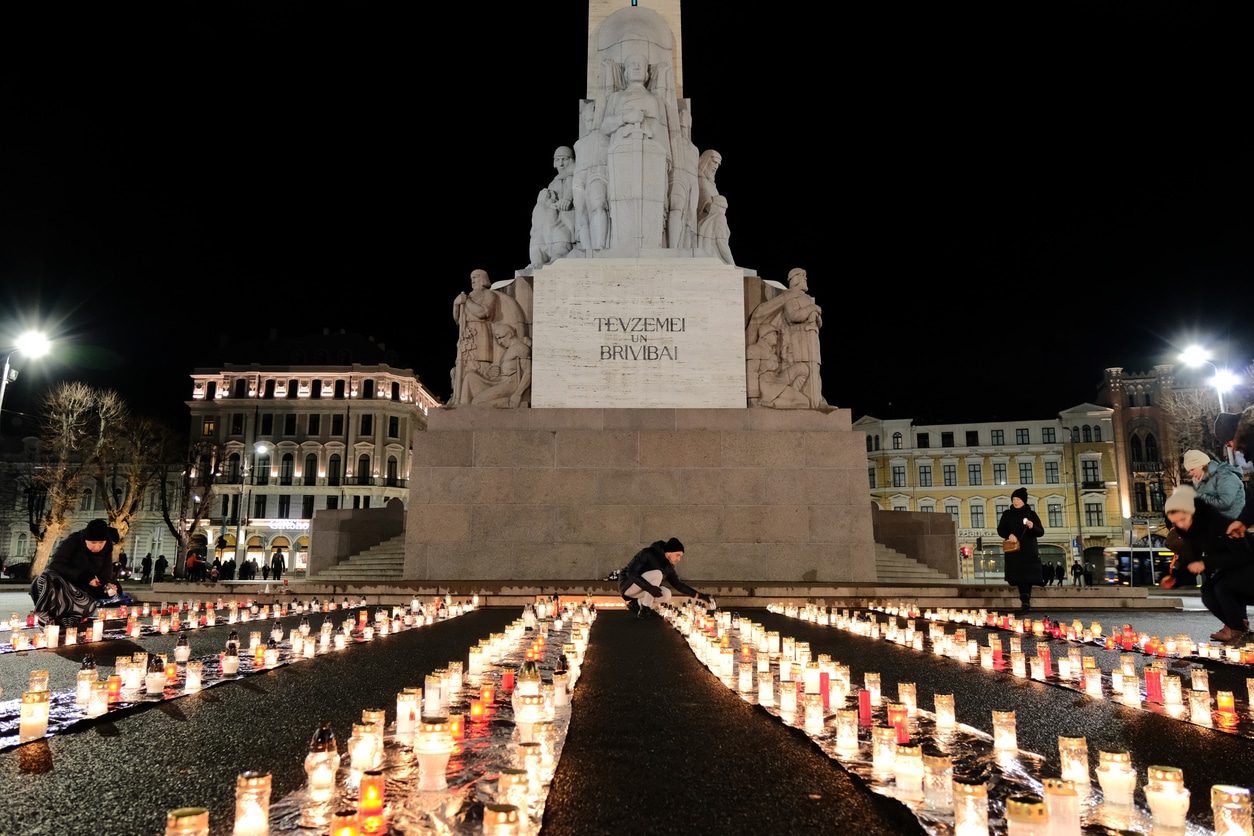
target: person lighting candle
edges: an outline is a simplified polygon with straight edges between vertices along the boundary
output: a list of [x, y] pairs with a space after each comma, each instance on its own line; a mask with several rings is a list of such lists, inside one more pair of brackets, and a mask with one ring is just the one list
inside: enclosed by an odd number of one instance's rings
[[711, 596], [701, 593], [681, 581], [678, 576], [675, 567], [685, 554], [685, 548], [679, 539], [673, 537], [665, 541], [659, 540], [639, 551], [619, 574], [620, 592], [637, 618], [661, 618], [654, 608], [657, 601], [668, 603], [672, 596], [671, 591], [660, 585], [665, 582], [682, 594], [705, 603], [708, 609], [715, 609], [716, 603]]
[[113, 579], [112, 551], [119, 534], [102, 519], [95, 519], [79, 531], [69, 535], [54, 551], [45, 570], [32, 583], [30, 592], [40, 625], [57, 624], [64, 629], [77, 628], [83, 619], [91, 617], [97, 610], [101, 601], [118, 594]]

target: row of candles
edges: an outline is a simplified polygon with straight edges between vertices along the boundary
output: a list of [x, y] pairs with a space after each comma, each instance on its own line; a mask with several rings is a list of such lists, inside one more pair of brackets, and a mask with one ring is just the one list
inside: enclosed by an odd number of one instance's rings
[[[560, 754], [555, 723], [559, 709], [566, 707], [578, 676], [595, 612], [582, 604], [561, 609], [547, 601], [525, 607], [523, 617], [469, 649], [466, 662], [457, 660], [425, 676], [423, 686], [404, 689], [396, 698], [396, 722], [388, 736], [385, 709], [366, 709], [347, 742], [348, 772], [340, 781], [341, 758], [333, 731], [325, 723], [315, 732], [304, 763], [308, 785], [294, 796], [301, 806], [300, 825], [338, 836], [373, 836], [389, 832], [390, 820], [403, 800], [388, 797], [386, 753], [390, 742], [399, 762], [411, 758], [418, 763], [418, 793], [436, 793], [446, 790], [448, 762], [463, 739], [488, 726], [504, 693], [509, 693], [515, 732], [514, 766], [499, 769], [495, 801], [485, 805], [482, 832], [487, 836], [518, 836], [539, 824], [534, 812], [542, 802]], [[270, 832], [270, 777], [267, 773], [245, 772], [237, 778], [234, 836], [267, 836]], [[207, 836], [209, 824], [207, 809], [185, 808], [168, 812], [166, 836]], [[548, 635], [569, 630], [570, 641], [561, 643], [550, 683], [544, 681], [539, 664], [548, 651]], [[355, 796], [355, 809], [334, 809]], [[514, 668], [520, 649], [523, 662]]]
[[[289, 653], [283, 654], [284, 627], [276, 622], [269, 640], [263, 644], [261, 631], [252, 631], [245, 651], [233, 629], [228, 637], [225, 650], [210, 664], [218, 669], [218, 677], [235, 677], [241, 673], [241, 653], [246, 661], [245, 673], [274, 668], [286, 658], [310, 658], [334, 648], [339, 651], [347, 647], [350, 639], [362, 641], [434, 622], [436, 609], [413, 599], [408, 610], [394, 606], [390, 614], [383, 608], [376, 609], [372, 623], [368, 609], [361, 609], [335, 630], [329, 618], [324, 620], [318, 635], [313, 636], [309, 620], [305, 616], [289, 635]], [[114, 674], [101, 679], [93, 656], [85, 656], [77, 675], [74, 700], [83, 717], [92, 718], [106, 714], [110, 709], [145, 698], [165, 699], [198, 692], [207, 685], [206, 661], [190, 659], [191, 648], [185, 633], [175, 645], [172, 659], [166, 655], [141, 652], [115, 659]], [[18, 743], [26, 743], [48, 735], [52, 701], [48, 671], [32, 671], [20, 702]], [[473, 610], [474, 602], [447, 605], [441, 608], [448, 618]], [[229, 608], [233, 614], [249, 613], [256, 605]], [[275, 604], [275, 617], [282, 617], [289, 609]]]
[[[917, 685], [899, 682], [898, 701], [884, 706], [885, 725], [875, 725], [874, 711], [882, 702], [879, 673], [865, 672], [862, 689], [852, 690], [849, 668], [822, 655], [811, 661], [808, 645], [726, 612], [711, 616], [693, 606], [668, 612], [668, 618], [687, 638], [696, 655], [717, 677], [749, 699], [756, 687], [758, 702], [823, 742], [832, 719], [837, 759], [854, 760], [860, 756], [859, 728], [870, 728], [872, 777], [893, 782], [893, 794], [923, 817], [953, 814], [956, 834], [989, 834], [989, 797], [985, 780], [954, 774], [951, 756], [942, 749], [926, 750], [911, 738], [911, 727], [918, 727]], [[1081, 832], [1081, 802], [1093, 800], [1086, 738], [1059, 737], [1061, 777], [1041, 780], [1039, 793], [1025, 792], [1006, 798], [1005, 810], [1009, 835], [1075, 836]], [[1144, 790], [1155, 833], [1183, 833], [1190, 799], [1180, 769], [1169, 766], [1149, 766]], [[1109, 822], [1125, 823], [1132, 817], [1136, 775], [1129, 752], [1100, 752], [1096, 774], [1103, 801], [1101, 812]], [[1249, 789], [1219, 784], [1211, 789], [1216, 831], [1224, 836], [1252, 833]], [[1018, 753], [1014, 711], [993, 711], [993, 752], [1013, 756]], [[949, 735], [957, 728], [953, 695], [936, 694], [934, 722], [938, 735]], [[846, 695], [856, 693], [857, 708], [845, 708]]]
[[[166, 634], [182, 630], [216, 626], [220, 620], [230, 624], [234, 624], [298, 614], [329, 613], [354, 607], [346, 597], [339, 605], [331, 599], [321, 603], [316, 597], [307, 602], [260, 604], [250, 598], [242, 602], [220, 598], [215, 602], [179, 602], [173, 606], [163, 602], [160, 606], [144, 603], [133, 609], [126, 606], [104, 609], [85, 627], [81, 638], [77, 627], [61, 628], [56, 622], [38, 627], [33, 611], [23, 619], [15, 612], [7, 622], [0, 621], [0, 627], [10, 630], [9, 650], [20, 650], [55, 648], [63, 642], [67, 647], [82, 642], [98, 642], [103, 640], [106, 621], [115, 620], [126, 621], [123, 633], [126, 638], [137, 639], [146, 634]], [[432, 605], [424, 605], [417, 596], [410, 601], [410, 608], [413, 613], [423, 612], [432, 618], [442, 609], [448, 614], [478, 607], [480, 597], [476, 594], [468, 602], [454, 602], [451, 596], [435, 599]], [[364, 597], [357, 606], [366, 607], [367, 603]], [[23, 627], [32, 629], [29, 635], [23, 631]], [[151, 619], [146, 627], [144, 619]]]
[[[1048, 638], [1052, 634], [1043, 622], [1026, 619], [1012, 621], [1013, 634], [1009, 636], [1009, 669], [1013, 675], [1075, 688], [1094, 698], [1105, 698], [1108, 680], [1111, 696], [1122, 704], [1134, 707], [1159, 706], [1165, 715], [1229, 732], [1239, 732], [1238, 702], [1233, 691], [1217, 690], [1212, 698], [1207, 668], [1197, 664], [1190, 666], [1189, 688], [1185, 691], [1180, 677], [1169, 672], [1166, 659], [1154, 654], [1141, 677], [1134, 654], [1121, 654], [1118, 668], [1112, 669], [1107, 680], [1093, 657], [1082, 653], [1081, 647], [1071, 647], [1055, 661]], [[847, 611], [814, 606], [786, 605], [767, 609], [821, 625], [829, 625], [861, 635], [884, 639], [923, 650], [924, 632], [915, 628], [913, 618], [918, 611], [906, 605], [875, 608], [864, 619]], [[986, 621], [1000, 624], [1003, 618], [994, 612], [986, 619], [983, 611], [951, 620], [942, 612], [925, 614], [928, 636], [934, 653], [991, 669], [1006, 667], [1000, 635], [989, 635], [986, 647], [967, 637], [965, 628], [958, 626], [953, 634], [946, 634], [942, 623], [948, 621], [984, 626]], [[1029, 634], [1038, 639], [1035, 656], [1029, 657], [1023, 650], [1024, 637]], [[1139, 647], [1128, 625], [1124, 626], [1123, 641], [1111, 646]], [[1246, 706], [1254, 706], [1254, 677], [1246, 679]], [[877, 619], [876, 610], [888, 614], [888, 621], [881, 624]], [[1094, 623], [1090, 629], [1100, 636], [1100, 625]], [[899, 615], [907, 620], [903, 629], [897, 620]]]

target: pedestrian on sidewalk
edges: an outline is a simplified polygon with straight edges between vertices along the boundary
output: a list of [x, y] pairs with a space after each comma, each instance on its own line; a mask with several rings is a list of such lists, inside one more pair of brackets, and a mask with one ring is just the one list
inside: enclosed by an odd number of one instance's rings
[[1076, 560], [1071, 567], [1071, 571], [1073, 586], [1079, 587], [1083, 585], [1084, 568], [1080, 561]]
[[141, 561], [142, 574], [141, 579], [141, 583], [150, 584], [152, 580], [153, 559], [150, 551]]
[[656, 602], [668, 603], [672, 596], [671, 590], [661, 586], [665, 582], [683, 595], [702, 601], [712, 610], [715, 606], [714, 598], [699, 592], [679, 579], [675, 566], [682, 558], [685, 550], [681, 541], [673, 537], [665, 541], [659, 540], [640, 550], [620, 573], [619, 581], [621, 596], [628, 601], [628, 609], [636, 613], [636, 618], [661, 618], [655, 609]]
[[1012, 493], [1011, 506], [1003, 513], [998, 525], [998, 534], [1003, 540], [1018, 544], [1018, 550], [1005, 553], [1005, 580], [1012, 586], [1017, 587], [1021, 603], [1020, 612], [1031, 611], [1031, 595], [1033, 585], [1043, 585], [1043, 568], [1040, 560], [1037, 541], [1044, 531], [1040, 518], [1028, 504], [1028, 494], [1026, 488], [1020, 487]]

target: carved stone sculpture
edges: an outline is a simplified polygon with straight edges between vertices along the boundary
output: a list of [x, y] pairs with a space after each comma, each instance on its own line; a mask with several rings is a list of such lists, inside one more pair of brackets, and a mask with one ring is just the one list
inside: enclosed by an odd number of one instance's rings
[[779, 329], [769, 327], [760, 333], [756, 342], [746, 347], [746, 365], [749, 405], [777, 408], [808, 408], [812, 405], [804, 392], [810, 369], [805, 363], [797, 362], [785, 364], [783, 360]]
[[507, 294], [492, 289], [487, 271], [476, 270], [471, 273], [471, 292], [457, 295], [453, 307], [453, 315], [459, 329], [457, 361], [452, 371], [452, 394], [448, 406], [467, 405], [473, 402], [471, 379], [475, 374], [484, 379], [498, 376], [506, 350], [494, 336], [493, 326], [499, 323], [511, 326], [515, 334], [525, 338], [527, 324], [521, 306]]
[[714, 197], [719, 195], [715, 180], [715, 175], [722, 162], [721, 154], [715, 150], [709, 149], [700, 154], [698, 169], [699, 187], [698, 222], [708, 212]]
[[498, 359], [486, 369], [469, 371], [465, 377], [466, 404], [503, 408], [514, 408], [530, 405], [531, 364], [531, 352], [529, 339], [518, 334], [514, 326], [499, 322], [492, 325], [493, 336], [498, 347], [502, 350]]
[[603, 250], [608, 246], [609, 236], [608, 184], [606, 167], [607, 139], [596, 127], [596, 102], [587, 99], [581, 104], [582, 136], [574, 145], [575, 161], [572, 183], [575, 217], [575, 238], [578, 247], [587, 250]]
[[559, 218], [573, 241], [574, 231], [573, 188], [573, 178], [575, 163], [575, 153], [570, 147], [562, 146], [555, 150], [553, 164], [557, 174], [547, 188], [553, 193], [554, 207], [559, 214]]
[[674, 144], [669, 197], [669, 214], [667, 226], [667, 237], [669, 248], [693, 249], [698, 245], [697, 234], [699, 190], [698, 181], [699, 151], [691, 141], [692, 118], [690, 108], [679, 110], [680, 132]]
[[[749, 357], [749, 347], [759, 343], [768, 331], [779, 331], [779, 372], [791, 387], [796, 380], [791, 369], [796, 363], [806, 367], [806, 378], [799, 390], [805, 397], [809, 408], [820, 408], [827, 405], [822, 395], [819, 331], [822, 325], [821, 309], [808, 292], [808, 282], [805, 270], [796, 268], [789, 273], [787, 290], [777, 296], [758, 305], [750, 316], [746, 336], [746, 352]], [[751, 381], [747, 386], [752, 400], [754, 387]], [[759, 348], [753, 353], [764, 354], [766, 348]], [[762, 389], [760, 377], [757, 388]], [[777, 403], [769, 405], [783, 406]]]
[[700, 248], [709, 255], [717, 257], [727, 264], [735, 264], [729, 246], [730, 235], [726, 215], [727, 203], [724, 197], [717, 195], [713, 199], [699, 225], [698, 235]]
[[[668, 64], [651, 67], [644, 56], [637, 53], [627, 57], [622, 66], [622, 79], [612, 84], [614, 91], [607, 96], [599, 129], [607, 138], [607, 168], [611, 228], [610, 232], [611, 248], [635, 250], [664, 247], [668, 178], [671, 162], [671, 135], [673, 110], [677, 124], [677, 102]], [[608, 75], [615, 76], [617, 66], [611, 62], [605, 67]]]
[[538, 193], [536, 205], [533, 209], [529, 251], [531, 268], [539, 267], [564, 256], [572, 249], [572, 240], [571, 231], [562, 220], [559, 208], [561, 200], [553, 190], [545, 188]]

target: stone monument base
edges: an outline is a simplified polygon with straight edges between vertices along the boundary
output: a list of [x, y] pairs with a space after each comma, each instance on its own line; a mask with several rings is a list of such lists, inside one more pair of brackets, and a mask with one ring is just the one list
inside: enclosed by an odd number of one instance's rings
[[405, 580], [595, 580], [623, 566], [642, 545], [674, 536], [684, 541], [687, 551], [679, 575], [688, 581], [869, 582], [875, 579], [871, 510], [867, 492], [864, 434], [852, 431], [849, 410], [695, 409], [498, 409], [466, 407], [431, 411], [425, 431], [415, 432], [406, 533]]

